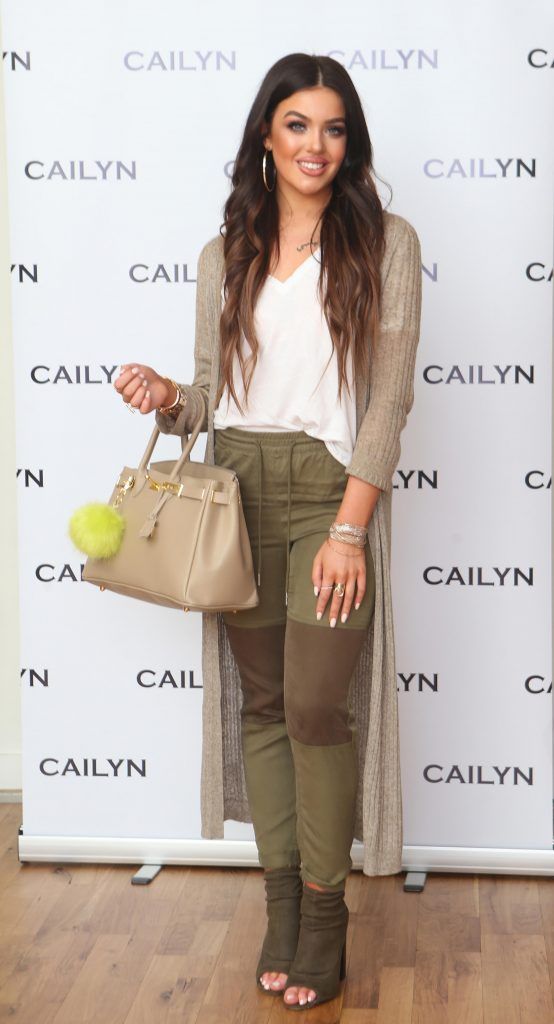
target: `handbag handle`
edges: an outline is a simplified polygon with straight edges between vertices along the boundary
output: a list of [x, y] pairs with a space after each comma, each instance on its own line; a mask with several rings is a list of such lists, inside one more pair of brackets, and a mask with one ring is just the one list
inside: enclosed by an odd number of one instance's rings
[[[203, 416], [203, 412], [197, 419], [187, 441], [184, 444], [184, 434], [181, 441], [182, 447], [182, 453], [168, 477], [169, 482], [176, 479], [188, 458], [200, 431]], [[146, 446], [145, 451], [139, 463], [138, 470], [139, 475], [147, 475], [147, 466], [151, 458], [156, 444], [161, 432], [156, 424]]]

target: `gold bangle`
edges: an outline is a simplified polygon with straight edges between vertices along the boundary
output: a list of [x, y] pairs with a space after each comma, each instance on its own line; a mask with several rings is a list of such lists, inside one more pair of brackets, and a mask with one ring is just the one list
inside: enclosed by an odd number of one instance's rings
[[160, 406], [158, 411], [164, 415], [171, 413], [174, 415], [178, 415], [180, 411], [184, 406], [186, 402], [186, 397], [183, 393], [179, 385], [173, 379], [166, 377], [161, 378], [169, 384], [174, 386], [177, 392], [177, 397], [174, 403], [168, 406]]

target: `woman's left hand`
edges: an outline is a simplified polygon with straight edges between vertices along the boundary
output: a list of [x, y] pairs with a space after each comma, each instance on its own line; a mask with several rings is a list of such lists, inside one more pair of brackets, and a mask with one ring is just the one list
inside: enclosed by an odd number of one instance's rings
[[[355, 598], [355, 608], [359, 607], [366, 590], [366, 567], [365, 548], [357, 548], [353, 544], [332, 540], [330, 544], [326, 538], [315, 556], [312, 568], [312, 581], [314, 585], [314, 592], [319, 594], [316, 606], [316, 618], [321, 618], [330, 596], [331, 600], [329, 611], [330, 626], [334, 627], [341, 611], [341, 622], [346, 621]], [[344, 597], [340, 597], [330, 586], [343, 581], [345, 585]]]

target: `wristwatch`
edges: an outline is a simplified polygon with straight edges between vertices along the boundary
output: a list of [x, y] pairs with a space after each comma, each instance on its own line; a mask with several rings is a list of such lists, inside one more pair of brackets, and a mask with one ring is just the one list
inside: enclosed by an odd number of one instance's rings
[[173, 385], [177, 392], [177, 398], [172, 405], [159, 407], [159, 412], [165, 415], [170, 412], [174, 415], [178, 415], [184, 407], [186, 403], [186, 396], [183, 392], [179, 384], [172, 379], [167, 377], [162, 377], [169, 385]]

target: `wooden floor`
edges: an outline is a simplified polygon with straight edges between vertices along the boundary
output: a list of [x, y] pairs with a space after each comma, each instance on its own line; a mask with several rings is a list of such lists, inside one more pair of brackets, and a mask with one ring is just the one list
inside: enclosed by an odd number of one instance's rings
[[17, 858], [17, 834], [21, 819], [21, 804], [0, 805], [0, 1021], [37, 1024], [259, 1024], [301, 1021], [350, 1024], [554, 1024], [554, 888], [552, 879], [514, 876], [429, 875], [424, 893], [403, 893], [403, 874], [373, 879], [353, 871], [347, 882], [347, 901], [350, 911], [347, 975], [341, 999], [293, 1015], [282, 1006], [282, 999], [258, 991], [253, 976], [266, 925], [262, 875], [259, 869], [235, 869], [167, 867], [147, 886], [130, 885], [135, 866], [20, 864]]

